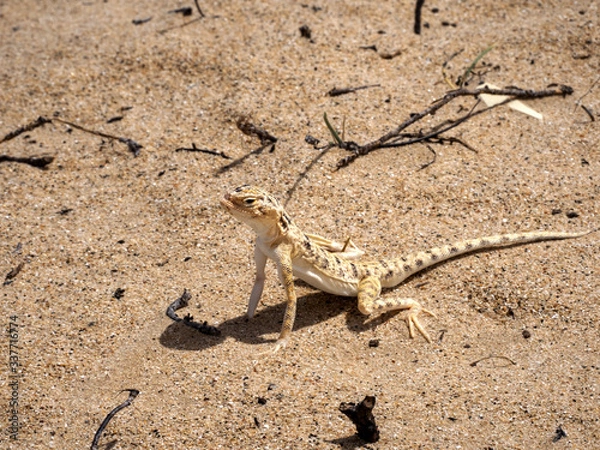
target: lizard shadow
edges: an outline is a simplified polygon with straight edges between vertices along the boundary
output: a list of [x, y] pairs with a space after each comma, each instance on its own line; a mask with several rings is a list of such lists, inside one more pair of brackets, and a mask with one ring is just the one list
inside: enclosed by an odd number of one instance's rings
[[[172, 323], [164, 329], [160, 336], [159, 341], [163, 346], [180, 350], [202, 351], [219, 344], [230, 338], [253, 345], [275, 342], [281, 328], [286, 305], [283, 301], [278, 304], [259, 308], [254, 318], [249, 319], [245, 314], [226, 320], [217, 327], [220, 333], [218, 336], [205, 335], [187, 326], [181, 321]], [[374, 328], [391, 318], [395, 313], [387, 313], [374, 318], [369, 318], [363, 315], [357, 310], [355, 298], [337, 296], [321, 292], [316, 292], [299, 297], [297, 301], [297, 312], [294, 327], [295, 331], [326, 321], [343, 313], [347, 313], [346, 318], [346, 326], [353, 332], [357, 333]]]
[[336, 445], [344, 450], [354, 450], [360, 448], [367, 447], [368, 443], [364, 441], [356, 434], [349, 436], [332, 440], [326, 440], [325, 442]]

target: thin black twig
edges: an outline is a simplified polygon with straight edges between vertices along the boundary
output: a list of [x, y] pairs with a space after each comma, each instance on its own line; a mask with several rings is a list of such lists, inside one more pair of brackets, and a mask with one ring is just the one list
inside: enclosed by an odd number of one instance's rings
[[590, 118], [593, 123], [595, 120], [595, 118], [591, 110], [585, 106], [586, 105], [580, 104], [581, 107], [586, 113]]
[[27, 164], [39, 168], [44, 168], [48, 165], [54, 161], [54, 156], [46, 154], [41, 155], [37, 155], [26, 157], [21, 157], [6, 155], [0, 155], [0, 162], [14, 162]]
[[440, 135], [447, 131], [456, 127], [475, 116], [483, 113], [498, 106], [502, 105], [511, 101], [513, 99], [507, 99], [507, 100], [492, 106], [487, 107], [478, 111], [474, 111], [479, 103], [479, 101], [475, 104], [467, 114], [460, 118], [452, 121], [448, 121], [446, 125], [441, 127], [434, 127], [434, 130], [427, 134], [416, 136], [404, 141], [399, 142], [395, 140], [388, 144], [383, 144], [378, 148], [392, 148], [409, 145], [422, 142], [434, 142], [433, 139], [438, 139], [438, 143], [443, 143], [443, 138], [440, 138]]
[[371, 85], [365, 85], [356, 87], [342, 88], [334, 88], [329, 91], [328, 91], [327, 95], [331, 96], [332, 97], [339, 96], [357, 91], [371, 88], [376, 87], [380, 87], [380, 84], [375, 84]]
[[586, 97], [589, 94], [600, 81], [600, 76], [598, 76], [595, 80], [590, 86], [584, 94], [576, 100], [575, 104], [576, 106], [581, 104], [581, 102], [585, 96]]
[[88, 133], [109, 139], [118, 141], [127, 145], [128, 149], [132, 152], [134, 156], [138, 156], [140, 151], [143, 147], [143, 146], [129, 138], [120, 137], [116, 136], [106, 133], [89, 129], [71, 122], [58, 118], [52, 119], [72, 127]]
[[194, 0], [194, 2], [199, 13], [201, 17], [205, 17], [205, 16], [200, 7], [199, 4], [198, 0]]
[[415, 12], [414, 31], [415, 34], [419, 35], [421, 30], [421, 16], [422, 8], [424, 4], [425, 0], [416, 0]]
[[222, 151], [198, 148], [195, 143], [192, 143], [192, 147], [191, 148], [183, 147], [178, 148], [174, 151], [178, 152], [182, 151], [195, 152], [199, 152], [221, 157], [225, 159], [233, 159]]
[[187, 22], [179, 25], [177, 25], [163, 29], [159, 30], [157, 34], [164, 34], [175, 29], [181, 29], [201, 20], [202, 20], [203, 17], [198, 17]]
[[168, 11], [169, 14], [181, 14], [184, 16], [191, 16], [193, 11], [191, 7], [182, 7], [180, 8], [179, 8]]
[[423, 170], [431, 165], [435, 162], [437, 157], [437, 153], [435, 151], [430, 145], [426, 145], [427, 149], [433, 154], [433, 156], [432, 160], [426, 163], [422, 164], [419, 170]]
[[141, 25], [146, 23], [152, 20], [152, 16], [142, 19], [133, 19], [131, 23], [137, 26], [137, 25]]
[[0, 142], [1, 143], [8, 141], [16, 137], [25, 132], [30, 131], [34, 129], [44, 125], [53, 121], [42, 116], [40, 116], [34, 121], [24, 126], [20, 127], [15, 130], [10, 132], [1, 139]]
[[[25, 132], [30, 131], [45, 124], [56, 121], [67, 125], [85, 132], [109, 139], [116, 140], [127, 145], [128, 149], [136, 156], [138, 155], [142, 146], [131, 139], [112, 135], [97, 131], [88, 129], [84, 127], [59, 118], [49, 119], [41, 116], [34, 121], [7, 134], [0, 141], [0, 143], [10, 140]], [[28, 158], [7, 157], [5, 154], [0, 161], [13, 161], [26, 163], [38, 167], [43, 167], [53, 161], [53, 157], [46, 155], [40, 157]]]
[[124, 402], [116, 407], [111, 411], [109, 413], [101, 424], [94, 437], [91, 446], [91, 450], [97, 450], [99, 440], [104, 430], [110, 421], [118, 412], [127, 407], [131, 405], [134, 399], [139, 395], [140, 391], [136, 389], [125, 389], [121, 392], [129, 391], [129, 395], [128, 399]]
[[505, 356], [499, 355], [492, 355], [485, 357], [470, 363], [470, 366], [474, 367], [479, 363], [485, 360], [492, 359], [503, 359], [509, 362], [513, 365], [517, 365], [517, 363], [509, 358]]
[[190, 327], [204, 334], [215, 336], [219, 336], [221, 333], [219, 329], [213, 326], [208, 325], [206, 321], [202, 323], [194, 322], [193, 317], [189, 314], [181, 318], [177, 315], [175, 311], [188, 306], [189, 300], [191, 299], [191, 295], [186, 288], [183, 293], [179, 298], [169, 305], [166, 311], [166, 315], [175, 322], [181, 322], [185, 325]]

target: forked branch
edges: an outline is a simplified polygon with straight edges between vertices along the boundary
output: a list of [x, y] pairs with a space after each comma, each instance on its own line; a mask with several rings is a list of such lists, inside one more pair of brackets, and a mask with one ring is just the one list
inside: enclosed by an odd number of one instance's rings
[[[404, 146], [419, 143], [441, 143], [456, 139], [442, 136], [442, 134], [460, 125], [474, 117], [496, 107], [510, 102], [517, 99], [535, 99], [553, 96], [565, 96], [573, 93], [573, 89], [565, 85], [552, 85], [544, 90], [521, 89], [514, 87], [495, 89], [486, 86], [476, 89], [460, 88], [449, 92], [421, 112], [413, 114], [398, 126], [379, 138], [365, 144], [360, 145], [355, 142], [342, 140], [327, 120], [326, 123], [335, 141], [332, 145], [348, 151], [350, 155], [339, 160], [335, 168], [339, 169], [345, 167], [359, 157], [378, 149]], [[469, 97], [478, 98], [481, 93], [502, 96], [509, 96], [506, 100], [496, 105], [477, 110], [478, 101], [468, 113], [460, 118], [436, 125], [427, 130], [423, 130], [418, 133], [409, 133], [404, 130], [426, 117], [431, 116], [459, 97]]]

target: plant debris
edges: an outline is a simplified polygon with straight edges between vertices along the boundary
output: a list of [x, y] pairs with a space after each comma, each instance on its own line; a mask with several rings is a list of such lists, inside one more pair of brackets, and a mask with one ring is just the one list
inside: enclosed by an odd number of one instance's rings
[[219, 336], [221, 333], [219, 329], [213, 326], [208, 325], [206, 321], [202, 323], [194, 322], [192, 317], [189, 313], [183, 318], [181, 318], [174, 312], [180, 309], [188, 306], [188, 303], [192, 296], [186, 288], [183, 293], [179, 298], [169, 305], [166, 311], [168, 317], [176, 322], [181, 322], [185, 325], [190, 327], [206, 335]]
[[425, 0], [416, 0], [414, 25], [413, 30], [415, 34], [419, 35], [421, 30], [421, 16], [422, 8], [425, 2]]
[[199, 152], [221, 157], [225, 159], [231, 159], [231, 157], [221, 151], [206, 149], [198, 148], [195, 143], [192, 143], [192, 148], [180, 147], [175, 150], [177, 152], [183, 151], [194, 152]]
[[555, 434], [553, 437], [552, 442], [555, 443], [562, 439], [567, 437], [567, 433], [566, 432], [561, 425], [559, 425], [555, 432]]
[[339, 410], [349, 418], [355, 424], [359, 437], [369, 443], [377, 442], [381, 437], [372, 412], [376, 401], [375, 396], [366, 396], [359, 404], [342, 402], [339, 407]]
[[205, 17], [205, 15], [201, 9], [199, 4], [198, 0], [194, 0], [195, 5], [201, 17]]
[[[553, 96], [564, 96], [573, 94], [573, 89], [565, 85], [550, 85], [548, 89], [540, 90], [522, 89], [514, 87], [495, 89], [485, 86], [475, 89], [460, 88], [448, 92], [441, 98], [419, 113], [414, 113], [397, 127], [379, 138], [368, 143], [361, 145], [355, 142], [342, 140], [324, 115], [326, 124], [336, 143], [329, 144], [329, 148], [336, 146], [352, 154], [339, 160], [336, 166], [336, 170], [347, 166], [358, 158], [378, 149], [400, 147], [420, 143], [433, 143], [442, 144], [448, 142], [464, 143], [456, 138], [448, 138], [441, 136], [445, 133], [478, 115], [486, 112], [496, 107], [518, 99], [535, 99]], [[404, 132], [408, 127], [428, 116], [434, 116], [436, 112], [459, 97], [473, 97], [478, 99], [481, 94], [500, 95], [507, 97], [504, 101], [482, 109], [476, 110], [479, 100], [472, 107], [467, 114], [453, 120], [448, 120], [434, 126], [427, 130], [421, 130], [417, 132]]]
[[494, 359], [502, 359], [507, 361], [511, 364], [514, 365], [518, 364], [516, 362], [505, 356], [499, 355], [492, 355], [485, 357], [475, 361], [471, 363], [470, 364], [471, 367], [474, 367], [479, 363], [485, 360]]
[[[56, 121], [85, 132], [109, 139], [118, 141], [127, 145], [128, 149], [137, 157], [143, 146], [128, 138], [115, 136], [105, 133], [89, 129], [73, 123], [56, 117], [51, 119], [41, 116], [35, 120], [24, 126], [20, 127], [4, 136], [0, 141], [0, 143], [10, 140], [25, 132], [30, 131], [51, 122]], [[46, 155], [30, 158], [19, 158], [2, 155], [0, 161], [11, 161], [22, 162], [39, 167], [43, 167], [53, 161], [54, 157]]]
[[18, 266], [9, 271], [5, 277], [5, 279], [3, 285], [7, 285], [11, 284], [16, 276], [20, 273], [24, 266], [24, 262], [20, 262]]
[[310, 40], [312, 37], [312, 32], [309, 26], [305, 25], [302, 25], [299, 29], [301, 37], [305, 38]]
[[152, 19], [151, 15], [150, 17], [142, 19], [133, 19], [132, 22], [135, 25], [141, 25], [146, 23], [152, 20]]
[[192, 8], [190, 7], [182, 7], [180, 8], [168, 11], [168, 13], [172, 14], [176, 14], [180, 13], [181, 14], [185, 17], [186, 16], [191, 16], [193, 12]]
[[121, 392], [129, 391], [129, 396], [127, 400], [113, 409], [106, 417], [101, 424], [94, 437], [91, 446], [91, 450], [97, 450], [99, 440], [104, 430], [112, 418], [121, 410], [131, 405], [134, 399], [139, 395], [140, 391], [136, 389], [125, 389]]
[[44, 168], [54, 161], [54, 156], [47, 154], [37, 155], [26, 157], [20, 157], [0, 154], [0, 162], [14, 162], [27, 164], [34, 167], [40, 168]]
[[241, 131], [246, 135], [251, 136], [255, 136], [259, 138], [262, 145], [268, 145], [272, 144], [274, 146], [278, 139], [265, 130], [253, 124], [250, 120], [248, 116], [242, 115], [237, 119], [236, 124], [237, 128]]
[[331, 96], [332, 97], [338, 96], [350, 93], [360, 90], [366, 89], [374, 87], [380, 87], [379, 83], [372, 85], [366, 85], [357, 87], [343, 88], [334, 88], [329, 91], [328, 91], [327, 95]]
[[20, 127], [4, 136], [0, 141], [0, 143], [11, 140], [16, 137], [25, 132], [30, 131], [53, 121], [42, 116], [39, 116], [37, 119], [24, 126]]
[[239, 165], [252, 155], [257, 155], [263, 152], [264, 149], [270, 147], [269, 152], [272, 153], [275, 149], [275, 143], [279, 140], [277, 138], [265, 130], [253, 124], [247, 116], [243, 115], [236, 120], [236, 127], [246, 135], [260, 138], [261, 145], [257, 148], [251, 151], [245, 155], [220, 168], [217, 172], [217, 174], [222, 174], [230, 169]]
[[397, 50], [390, 52], [379, 52], [378, 54], [382, 59], [386, 59], [387, 60], [392, 59], [402, 54], [402, 50], [401, 49], [397, 49]]

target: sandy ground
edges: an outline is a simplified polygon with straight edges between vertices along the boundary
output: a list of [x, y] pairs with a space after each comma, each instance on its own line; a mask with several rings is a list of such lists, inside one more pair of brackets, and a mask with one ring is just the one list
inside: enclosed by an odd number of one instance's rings
[[[144, 146], [137, 158], [121, 143], [55, 121], [0, 144], [0, 154], [23, 157], [47, 152], [56, 158], [45, 170], [14, 162], [0, 163], [0, 281], [23, 262], [22, 270], [1, 288], [0, 447], [8, 449], [87, 448], [105, 415], [128, 397], [124, 389], [139, 389], [140, 395], [110, 422], [100, 442], [100, 449], [306, 449], [410, 449], [580, 449], [597, 447], [600, 440], [600, 265], [598, 232], [576, 240], [541, 243], [467, 256], [416, 275], [390, 294], [414, 297], [438, 316], [422, 319], [435, 341], [411, 340], [401, 315], [389, 314], [365, 321], [353, 300], [324, 294], [298, 282], [298, 317], [290, 345], [270, 358], [258, 355], [271, 348], [282, 324], [284, 293], [270, 264], [264, 297], [254, 320], [245, 318], [246, 303], [253, 283], [252, 232], [222, 211], [217, 201], [226, 190], [243, 183], [259, 184], [278, 196], [301, 227], [340, 240], [349, 236], [370, 255], [393, 256], [465, 238], [505, 232], [542, 230], [577, 231], [600, 227], [600, 98], [599, 7], [597, 1], [552, 2], [425, 2], [422, 35], [413, 34], [413, 2], [330, 1], [305, 4], [291, 1], [201, 2], [206, 18], [167, 12], [193, 1], [0, 1], [0, 137], [41, 116], [65, 120], [92, 130], [132, 139]], [[436, 162], [421, 170], [433, 154], [424, 144], [377, 151], [336, 172], [332, 170], [345, 151], [335, 148], [322, 156], [303, 140], [308, 133], [324, 142], [331, 138], [322, 119], [324, 111], [340, 130], [345, 119], [345, 138], [361, 143], [374, 140], [449, 90], [442, 77], [441, 64], [461, 49], [448, 68], [454, 79], [491, 42], [497, 45], [484, 59], [487, 82], [542, 90], [551, 83], [570, 85], [575, 94], [527, 102], [545, 116], [543, 122], [503, 107], [478, 116], [447, 134], [465, 140], [477, 153], [459, 145], [435, 145]], [[353, 424], [338, 411], [340, 402], [355, 402], [374, 394], [381, 441], [367, 445], [355, 436]], [[243, 135], [234, 124], [242, 113], [279, 139], [274, 151], [251, 155], [230, 170], [220, 171], [230, 160], [204, 153], [175, 151], [193, 144], [240, 159], [260, 146], [258, 139]], [[220, 337], [206, 336], [167, 318], [164, 311], [186, 288], [194, 296], [186, 312], [221, 329]], [[464, 99], [411, 129], [417, 131], [465, 113], [474, 100]], [[338, 98], [326, 95], [331, 88], [379, 84]], [[311, 28], [310, 40], [299, 33], [303, 24]], [[594, 113], [593, 122], [580, 105]], [[152, 19], [138, 26], [131, 20]], [[390, 60], [383, 53], [400, 53]]]

